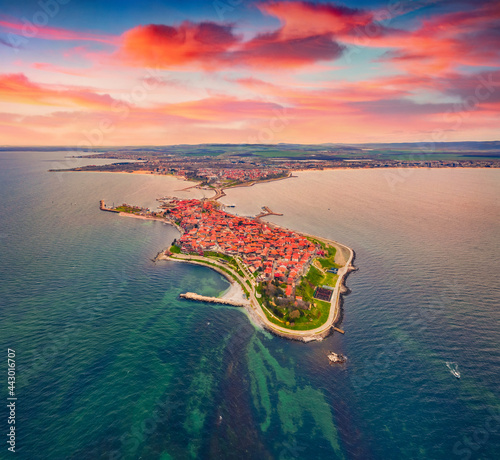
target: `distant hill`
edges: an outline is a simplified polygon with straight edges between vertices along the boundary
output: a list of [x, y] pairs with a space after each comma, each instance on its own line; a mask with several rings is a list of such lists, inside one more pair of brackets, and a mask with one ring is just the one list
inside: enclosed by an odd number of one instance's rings
[[141, 155], [160, 158], [169, 156], [244, 157], [252, 157], [270, 160], [288, 158], [297, 160], [361, 158], [366, 159], [408, 159], [416, 156], [420, 158], [429, 156], [433, 159], [488, 158], [500, 158], [500, 141], [467, 141], [465, 142], [414, 143], [384, 143], [342, 144], [333, 143], [313, 144], [289, 144], [285, 143], [271, 144], [205, 144], [191, 145], [187, 144], [156, 146], [138, 146], [98, 147], [83, 151], [75, 147], [47, 146], [36, 147], [6, 146], [0, 147], [0, 151], [67, 151], [69, 155], [86, 155], [111, 153], [115, 154], [126, 153], [132, 156]]

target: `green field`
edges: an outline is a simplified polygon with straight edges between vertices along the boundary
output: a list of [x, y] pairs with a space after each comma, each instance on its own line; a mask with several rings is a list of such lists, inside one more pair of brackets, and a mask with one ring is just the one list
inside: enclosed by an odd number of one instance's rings
[[[168, 158], [172, 156], [183, 156], [224, 158], [229, 156], [252, 157], [257, 159], [289, 158], [312, 157], [317, 156], [334, 160], [339, 158], [385, 160], [423, 161], [436, 160], [459, 160], [476, 159], [481, 160], [496, 159], [500, 158], [500, 143], [496, 141], [482, 142], [392, 143], [366, 144], [288, 144], [284, 143], [276, 144], [210, 144], [154, 146], [128, 148], [116, 147], [96, 148], [93, 154], [85, 157], [99, 157], [130, 160], [150, 158], [154, 160]], [[128, 165], [122, 167], [127, 170]]]
[[128, 213], [139, 213], [141, 210], [142, 209], [138, 207], [128, 206], [122, 206], [115, 207], [116, 211]]
[[206, 251], [202, 254], [206, 257], [214, 259], [214, 260], [223, 261], [227, 262], [229, 266], [238, 273], [241, 277], [245, 278], [245, 276], [239, 267], [234, 257], [232, 257], [228, 255], [213, 251]]
[[248, 153], [253, 155], [265, 158], [286, 158], [303, 157], [308, 155], [312, 155], [316, 152], [297, 150], [260, 150], [256, 151], [248, 152]]
[[176, 254], [180, 254], [181, 252], [181, 248], [177, 246], [173, 245], [170, 248], [170, 252]]

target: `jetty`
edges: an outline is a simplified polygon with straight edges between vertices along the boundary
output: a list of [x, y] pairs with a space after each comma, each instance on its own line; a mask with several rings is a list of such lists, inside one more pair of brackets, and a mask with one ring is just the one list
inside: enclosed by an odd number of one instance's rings
[[262, 208], [262, 212], [255, 217], [256, 220], [272, 215], [279, 216], [283, 216], [283, 214], [281, 213], [277, 213], [273, 211], [268, 207], [267, 206], [263, 206]]
[[115, 213], [119, 213], [120, 212], [115, 209], [106, 207], [105, 201], [104, 200], [100, 200], [100, 210], [103, 211], [111, 212]]
[[204, 302], [221, 304], [224, 305], [228, 305], [238, 307], [246, 307], [245, 303], [232, 300], [214, 297], [203, 296], [195, 293], [189, 292], [185, 292], [187, 293], [180, 294], [180, 297], [185, 299]]
[[223, 188], [217, 188], [215, 189], [216, 195], [210, 198], [209, 197], [209, 201], [216, 201], [225, 196], [227, 196], [226, 195]]

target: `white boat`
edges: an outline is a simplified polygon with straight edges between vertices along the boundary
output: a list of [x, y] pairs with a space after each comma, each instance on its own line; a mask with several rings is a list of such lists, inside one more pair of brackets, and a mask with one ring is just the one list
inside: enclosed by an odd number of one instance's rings
[[450, 371], [452, 375], [453, 375], [458, 379], [462, 378], [461, 377], [461, 375], [459, 371], [458, 370], [458, 365], [454, 362], [446, 362], [446, 365]]

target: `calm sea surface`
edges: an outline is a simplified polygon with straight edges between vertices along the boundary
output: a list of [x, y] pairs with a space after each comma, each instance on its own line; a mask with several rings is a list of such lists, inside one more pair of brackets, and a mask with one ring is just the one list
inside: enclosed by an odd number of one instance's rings
[[[344, 299], [344, 336], [336, 334], [319, 343], [303, 344], [276, 338], [255, 328], [241, 310], [179, 300], [178, 294], [189, 290], [215, 296], [227, 288], [229, 283], [210, 269], [167, 262], [154, 264], [151, 259], [177, 236], [177, 232], [165, 224], [121, 217], [98, 210], [98, 201], [156, 206], [156, 198], [167, 195], [202, 197], [201, 191], [177, 191], [190, 185], [169, 177], [97, 173], [47, 173], [47, 169], [74, 166], [61, 152], [1, 152], [0, 157], [0, 342], [6, 364], [8, 347], [16, 351], [17, 380], [16, 451], [19, 459], [409, 459], [495, 459], [500, 457], [500, 290], [498, 281], [500, 253], [500, 170], [348, 170], [300, 173], [298, 178], [229, 191], [224, 199], [239, 215], [255, 215], [264, 204], [285, 215], [271, 220], [291, 228], [335, 239], [355, 248], [358, 270], [347, 279], [352, 293]], [[14, 458], [7, 450], [7, 364], [0, 387], [2, 444], [0, 458]], [[326, 354], [330, 349], [346, 354], [349, 362], [343, 367], [328, 366]], [[457, 364], [462, 379], [453, 377], [446, 363]]]

